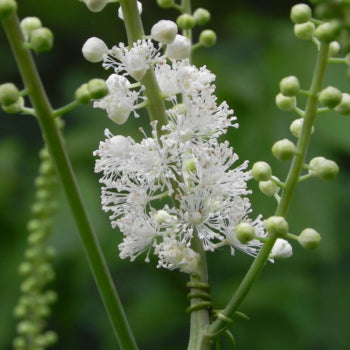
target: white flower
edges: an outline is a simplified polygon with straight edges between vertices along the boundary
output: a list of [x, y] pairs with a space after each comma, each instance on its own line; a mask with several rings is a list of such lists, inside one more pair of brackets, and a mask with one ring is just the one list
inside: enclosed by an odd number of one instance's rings
[[[123, 20], [124, 20], [123, 11], [122, 12], [122, 7], [120, 6], [118, 10], [118, 17]], [[143, 13], [142, 12], [142, 3], [139, 1], [137, 1], [137, 6], [139, 14]]]
[[154, 25], [153, 26], [151, 30], [151, 37], [152, 39], [164, 44], [169, 44], [174, 41], [177, 34], [178, 30], [176, 23], [172, 21], [168, 20], [161, 20]]
[[281, 258], [288, 258], [292, 256], [293, 254], [292, 246], [291, 246], [289, 242], [283, 239], [279, 238], [278, 238], [275, 243], [272, 250], [270, 255], [270, 259]]
[[191, 53], [191, 43], [189, 39], [184, 36], [177, 34], [175, 40], [167, 46], [166, 53], [165, 53], [167, 57], [179, 60], [185, 59], [189, 57]]
[[118, 124], [124, 124], [127, 120], [131, 112], [133, 112], [135, 117], [139, 117], [135, 109], [138, 100], [142, 98], [140, 95], [142, 88], [138, 91], [130, 89], [131, 85], [128, 80], [124, 77], [116, 74], [111, 74], [106, 82], [109, 92], [105, 97], [100, 100], [94, 102], [93, 107], [98, 108], [105, 109], [109, 118]]
[[98, 62], [103, 60], [103, 56], [108, 52], [108, 48], [104, 41], [96, 37], [90, 37], [84, 44], [82, 48], [82, 52], [85, 59], [88, 61], [93, 63]]

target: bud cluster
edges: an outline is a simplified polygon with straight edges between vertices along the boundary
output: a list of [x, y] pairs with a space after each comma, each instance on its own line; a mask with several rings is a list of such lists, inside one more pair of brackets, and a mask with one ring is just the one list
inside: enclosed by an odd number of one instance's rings
[[5, 83], [0, 85], [0, 103], [3, 110], [7, 113], [11, 114], [15, 114], [21, 112], [23, 107], [24, 107], [24, 100], [20, 92], [16, 86], [12, 83]]
[[104, 97], [108, 94], [109, 91], [106, 82], [102, 79], [98, 79], [96, 78], [89, 81], [89, 82], [82, 85], [77, 89], [75, 93], [75, 97], [78, 102], [82, 104], [86, 104], [90, 102], [91, 100], [100, 99]]

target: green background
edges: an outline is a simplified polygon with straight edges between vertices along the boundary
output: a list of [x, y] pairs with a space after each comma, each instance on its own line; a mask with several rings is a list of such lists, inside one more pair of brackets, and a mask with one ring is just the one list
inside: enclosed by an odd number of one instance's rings
[[[318, 118], [310, 150], [310, 157], [323, 156], [336, 160], [341, 169], [337, 180], [330, 183], [319, 180], [306, 181], [298, 187], [289, 215], [291, 232], [297, 234], [305, 227], [313, 227], [322, 234], [322, 243], [316, 251], [309, 252], [294, 244], [294, 256], [290, 259], [268, 264], [240, 309], [250, 317], [249, 321], [238, 320], [232, 329], [239, 349], [269, 350], [346, 350], [350, 343], [350, 273], [350, 226], [349, 222], [350, 206], [350, 118], [327, 112]], [[279, 111], [274, 104], [280, 78], [292, 74], [298, 76], [304, 89], [308, 89], [317, 49], [310, 43], [297, 40], [293, 35], [293, 26], [289, 20], [289, 8], [295, 1], [193, 1], [193, 8], [204, 7], [211, 11], [212, 19], [206, 28], [214, 29], [218, 35], [218, 43], [214, 48], [198, 50], [193, 61], [198, 65], [206, 64], [217, 76], [217, 94], [220, 101], [227, 100], [239, 119], [240, 129], [230, 131], [227, 137], [242, 160], [248, 159], [252, 162], [263, 160], [270, 162], [276, 175], [284, 178], [289, 166], [273, 159], [270, 150], [272, 143], [289, 136], [289, 124], [296, 115]], [[140, 259], [133, 263], [119, 259], [117, 246], [122, 236], [110, 227], [108, 216], [100, 210], [98, 176], [93, 173], [94, 161], [92, 153], [104, 137], [103, 132], [106, 127], [114, 133], [128, 134], [139, 140], [138, 126], [147, 124], [146, 115], [136, 120], [132, 118], [123, 126], [112, 124], [103, 111], [84, 106], [66, 116], [66, 144], [86, 204], [140, 348], [144, 350], [186, 349], [189, 319], [186, 313], [186, 275], [175, 271], [156, 270], [154, 260], [147, 264]], [[42, 138], [35, 119], [29, 116], [7, 115], [0, 112], [0, 349], [9, 349], [16, 327], [12, 312], [19, 294], [20, 278], [16, 272], [26, 245], [26, 224], [30, 217], [30, 206], [35, 194], [33, 184], [38, 165], [37, 154], [42, 145]], [[114, 4], [96, 14], [89, 12], [83, 3], [76, 0], [24, 0], [19, 2], [19, 16], [38, 16], [55, 34], [55, 47], [50, 53], [34, 55], [53, 105], [58, 108], [71, 100], [76, 88], [91, 78], [108, 76], [99, 64], [88, 63], [82, 58], [81, 48], [86, 39], [92, 36], [102, 37], [109, 47], [125, 39], [122, 23], [117, 17]], [[49, 321], [49, 328], [59, 332], [59, 341], [54, 349], [116, 349], [114, 337], [86, 261], [80, 240], [62, 192], [58, 190], [56, 195], [60, 205], [50, 243], [57, 249], [57, 258], [53, 261], [57, 276], [52, 286], [58, 291], [59, 297]], [[208, 255], [210, 280], [214, 305], [218, 308], [223, 307], [251, 263], [252, 259], [238, 252], [234, 258], [225, 250]], [[0, 83], [12, 81], [22, 86], [3, 31], [0, 31]], [[143, 0], [143, 16], [146, 33], [158, 19], [175, 19], [176, 11], [158, 9], [155, 0]], [[256, 183], [250, 182], [254, 193], [251, 198], [255, 214], [272, 215], [275, 207], [274, 201], [258, 192]], [[350, 91], [345, 65], [329, 66], [325, 85], [335, 85], [344, 91]]]

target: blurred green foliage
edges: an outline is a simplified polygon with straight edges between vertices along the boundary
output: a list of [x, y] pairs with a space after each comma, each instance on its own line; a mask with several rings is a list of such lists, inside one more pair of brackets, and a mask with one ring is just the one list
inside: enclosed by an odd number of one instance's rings
[[[291, 232], [298, 234], [304, 227], [313, 227], [322, 234], [322, 243], [316, 251], [308, 252], [294, 244], [294, 255], [290, 260], [268, 264], [240, 309], [251, 317], [249, 321], [236, 321], [233, 329], [239, 349], [266, 350], [305, 350], [346, 350], [350, 341], [349, 325], [350, 257], [350, 224], [348, 218], [350, 210], [350, 118], [328, 113], [318, 118], [310, 150], [310, 157], [321, 155], [336, 160], [342, 169], [336, 181], [329, 183], [314, 180], [303, 183], [298, 187], [289, 216]], [[303, 88], [308, 89], [316, 52], [312, 44], [298, 41], [293, 35], [293, 27], [289, 20], [289, 9], [296, 1], [249, 1], [215, 2], [193, 0], [193, 7], [206, 7], [213, 15], [209, 26], [218, 33], [218, 44], [214, 48], [199, 50], [195, 57], [196, 65], [206, 64], [217, 76], [217, 93], [219, 100], [227, 100], [239, 118], [240, 129], [231, 131], [227, 137], [243, 160], [270, 162], [277, 175], [284, 177], [289, 166], [275, 161], [270, 152], [271, 144], [280, 138], [289, 137], [289, 125], [295, 115], [278, 111], [274, 104], [279, 80], [287, 75], [298, 75]], [[133, 263], [119, 260], [117, 246], [121, 239], [120, 234], [110, 227], [108, 216], [100, 210], [98, 176], [93, 173], [94, 161], [92, 153], [104, 137], [103, 132], [105, 128], [141, 139], [138, 126], [148, 124], [145, 115], [122, 126], [114, 125], [102, 111], [84, 106], [66, 116], [66, 143], [80, 187], [130, 321], [141, 350], [185, 349], [188, 333], [189, 316], [184, 312], [187, 306], [184, 273], [156, 270], [154, 261], [147, 265], [140, 259]], [[35, 119], [28, 116], [6, 115], [0, 111], [0, 279], [0, 349], [10, 349], [16, 326], [12, 313], [18, 297], [20, 278], [16, 272], [26, 243], [26, 226], [34, 193], [33, 182], [39, 164], [37, 154], [43, 143]], [[35, 55], [45, 86], [54, 106], [58, 107], [70, 101], [77, 87], [92, 78], [108, 76], [101, 66], [84, 61], [80, 51], [85, 40], [92, 36], [102, 37], [109, 46], [126, 39], [122, 24], [113, 5], [96, 14], [89, 12], [82, 2], [68, 0], [19, 0], [19, 16], [39, 16], [44, 24], [55, 32], [55, 47], [50, 53]], [[60, 295], [50, 319], [50, 329], [56, 330], [60, 337], [55, 349], [116, 349], [115, 341], [63, 194], [58, 190], [57, 195], [60, 206], [51, 243], [58, 250], [55, 265], [57, 276], [54, 286]], [[223, 307], [251, 263], [251, 258], [239, 253], [232, 258], [228, 250], [209, 255], [209, 270], [214, 302], [218, 308]], [[0, 83], [10, 81], [21, 84], [4, 32], [0, 30]], [[143, 16], [146, 33], [155, 21], [164, 18], [174, 18], [177, 12], [158, 9], [155, 1], [145, 0]], [[272, 215], [275, 201], [260, 194], [255, 183], [251, 182], [255, 214]], [[339, 65], [329, 69], [325, 83], [349, 92], [349, 81], [345, 75], [345, 67]]]

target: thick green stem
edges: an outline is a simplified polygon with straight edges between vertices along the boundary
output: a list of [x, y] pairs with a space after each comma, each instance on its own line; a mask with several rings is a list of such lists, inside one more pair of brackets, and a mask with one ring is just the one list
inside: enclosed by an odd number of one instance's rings
[[20, 28], [18, 19], [15, 15], [3, 20], [3, 25], [15, 56], [23, 81], [35, 110], [46, 143], [60, 179], [79, 231], [82, 242], [91, 268], [108, 314], [114, 331], [121, 348], [127, 350], [136, 350], [137, 347], [129, 326], [120, 301], [114, 286], [98, 241], [90, 223], [80, 195], [73, 171], [64, 146], [63, 141], [54, 120], [54, 113], [49, 102], [42, 84], [31, 54], [24, 46], [24, 40]]
[[[276, 216], [286, 216], [303, 166], [310, 139], [312, 127], [317, 113], [317, 102], [318, 94], [321, 89], [328, 60], [329, 44], [322, 43], [320, 47], [310, 89], [310, 93], [305, 112], [303, 127], [297, 146], [297, 151], [286, 179], [285, 183], [285, 187], [282, 194], [281, 199], [275, 213]], [[275, 235], [269, 235], [261, 250], [248, 271], [237, 290], [223, 311], [224, 315], [229, 316], [233, 314], [238, 308], [242, 302], [260, 273], [268, 259], [271, 251], [277, 238]], [[219, 318], [208, 328], [207, 337], [212, 338], [221, 329], [225, 326], [224, 322]]]

